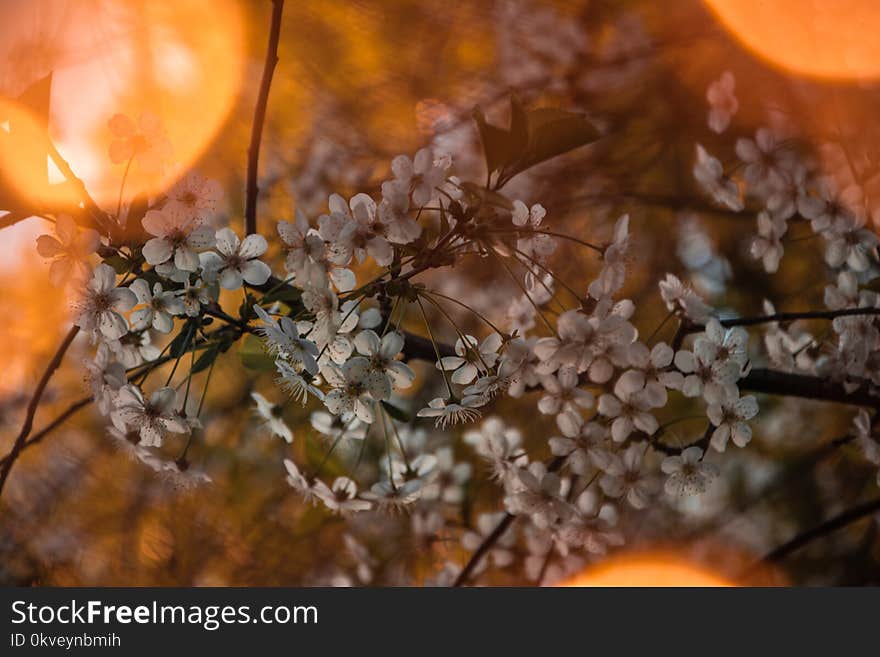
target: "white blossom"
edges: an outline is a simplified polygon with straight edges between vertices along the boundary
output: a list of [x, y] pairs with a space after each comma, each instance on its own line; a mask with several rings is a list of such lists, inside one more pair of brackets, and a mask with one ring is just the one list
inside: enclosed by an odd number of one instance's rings
[[682, 315], [695, 323], [703, 324], [709, 317], [712, 309], [691, 289], [685, 286], [678, 277], [668, 272], [665, 279], [659, 283], [660, 292], [668, 310]]
[[612, 296], [623, 286], [626, 272], [626, 259], [629, 246], [629, 215], [625, 214], [618, 218], [614, 230], [613, 240], [604, 250], [602, 268], [599, 275], [589, 286], [588, 293], [594, 300]]
[[100, 264], [94, 270], [90, 279], [74, 305], [76, 312], [74, 323], [84, 331], [90, 332], [96, 337], [98, 333], [111, 340], [117, 340], [128, 332], [128, 323], [121, 313], [129, 310], [137, 303], [137, 297], [130, 289], [116, 287], [116, 274], [109, 265]]
[[778, 269], [784, 250], [781, 240], [788, 228], [786, 221], [780, 215], [773, 216], [765, 210], [758, 214], [757, 220], [758, 228], [758, 234], [751, 243], [750, 252], [753, 258], [761, 260], [766, 272], [775, 273]]
[[588, 391], [578, 387], [579, 381], [576, 370], [572, 367], [562, 367], [553, 375], [542, 376], [540, 382], [546, 394], [541, 397], [538, 403], [539, 410], [545, 414], [558, 414], [565, 411], [592, 407], [595, 402], [594, 396]]
[[712, 82], [708, 87], [706, 97], [710, 105], [710, 110], [708, 118], [708, 124], [711, 130], [719, 134], [724, 132], [730, 124], [731, 118], [738, 110], [739, 104], [734, 92], [735, 88], [735, 79], [731, 71], [725, 71], [720, 78]]
[[611, 437], [616, 442], [623, 442], [636, 428], [649, 436], [654, 434], [659, 427], [656, 418], [649, 412], [652, 406], [642, 386], [643, 379], [638, 372], [632, 371], [623, 374], [614, 385], [614, 395], [604, 394], [599, 398], [598, 407], [599, 413], [611, 421]]
[[683, 382], [683, 375], [671, 368], [674, 356], [672, 348], [664, 342], [659, 342], [650, 349], [641, 342], [635, 342], [630, 346], [629, 353], [630, 364], [636, 374], [629, 375], [639, 377], [647, 399], [651, 405], [658, 408], [667, 405], [667, 389], [680, 390]]
[[634, 509], [643, 509], [647, 507], [655, 490], [654, 483], [647, 471], [644, 464], [644, 458], [647, 448], [642, 444], [631, 444], [622, 453], [593, 451], [592, 455], [594, 462], [604, 473], [599, 480], [599, 484], [604, 494], [614, 498], [625, 498]]
[[322, 239], [328, 243], [330, 261], [341, 266], [348, 265], [355, 256], [358, 262], [363, 262], [367, 255], [371, 256], [379, 266], [388, 266], [392, 261], [394, 252], [384, 233], [386, 228], [379, 219], [375, 201], [365, 193], [355, 195], [347, 205], [343, 198], [336, 194], [331, 196], [329, 202], [330, 214], [319, 217], [319, 233]]
[[153, 237], [143, 246], [143, 256], [148, 264], [159, 265], [170, 261], [177, 269], [186, 272], [196, 272], [200, 265], [199, 252], [214, 246], [216, 242], [215, 230], [209, 226], [201, 225], [198, 219], [186, 213], [182, 215], [164, 208], [160, 210], [149, 210], [142, 220], [143, 228]]
[[366, 363], [352, 361], [340, 366], [328, 362], [320, 372], [332, 389], [324, 396], [324, 404], [333, 415], [352, 413], [364, 422], [371, 424], [374, 420], [373, 403], [384, 398], [387, 391], [385, 376], [371, 370]]
[[162, 333], [169, 333], [173, 328], [173, 317], [183, 314], [186, 309], [182, 301], [174, 291], [163, 291], [162, 283], [155, 283], [151, 292], [149, 283], [143, 279], [136, 279], [130, 286], [130, 290], [136, 295], [138, 303], [143, 306], [131, 313], [131, 324], [133, 329], [138, 330], [151, 327]]
[[453, 372], [450, 378], [453, 384], [469, 384], [477, 377], [478, 373], [486, 373], [494, 366], [498, 358], [498, 350], [502, 343], [502, 337], [497, 333], [492, 333], [480, 343], [475, 337], [468, 335], [457, 339], [455, 345], [456, 356], [444, 356], [436, 365], [437, 369]]
[[168, 197], [162, 209], [177, 217], [184, 222], [210, 220], [215, 212], [217, 204], [223, 196], [223, 189], [218, 181], [209, 179], [194, 171], [190, 171], [169, 189], [166, 195]]
[[720, 403], [710, 404], [707, 409], [707, 415], [715, 428], [711, 436], [710, 443], [713, 448], [720, 452], [725, 451], [728, 440], [732, 440], [737, 447], [744, 447], [751, 440], [752, 432], [748, 423], [758, 412], [758, 405], [755, 396], [747, 396], [734, 399], [728, 399]]
[[412, 161], [406, 155], [399, 155], [393, 159], [391, 165], [395, 178], [394, 182], [411, 193], [414, 205], [421, 207], [428, 204], [435, 196], [437, 187], [443, 184], [449, 164], [448, 160], [443, 158], [436, 158], [430, 148], [425, 148], [418, 151]]
[[263, 285], [271, 275], [271, 269], [258, 258], [266, 252], [268, 245], [264, 237], [256, 234], [249, 235], [242, 241], [230, 228], [223, 228], [216, 232], [216, 247], [218, 252], [209, 251], [201, 254], [200, 258], [206, 280], [217, 280], [222, 288], [229, 290], [235, 290], [241, 287], [243, 282], [252, 285]]
[[418, 417], [429, 417], [436, 418], [436, 427], [443, 428], [449, 425], [471, 422], [479, 418], [481, 413], [475, 406], [480, 400], [475, 396], [466, 396], [458, 402], [453, 402], [440, 398], [432, 399], [425, 408], [420, 409], [417, 414]]
[[392, 386], [396, 388], [410, 388], [415, 378], [415, 374], [411, 368], [397, 358], [404, 346], [404, 338], [401, 333], [394, 331], [389, 332], [380, 338], [374, 331], [367, 329], [359, 333], [354, 340], [354, 345], [358, 352], [367, 358], [371, 370], [387, 376], [389, 381], [389, 393]]
[[692, 446], [683, 450], [680, 455], [669, 456], [662, 461], [661, 470], [668, 475], [665, 485], [665, 491], [670, 495], [677, 496], [701, 494], [707, 490], [718, 473], [717, 467], [703, 460], [703, 450], [696, 446]]
[[333, 481], [332, 485], [328, 487], [324, 482], [319, 480], [314, 483], [312, 490], [313, 494], [324, 503], [327, 508], [333, 511], [345, 514], [366, 511], [372, 507], [371, 502], [357, 497], [357, 484], [351, 479], [341, 475]]
[[79, 282], [88, 278], [92, 270], [87, 258], [96, 251], [100, 245], [100, 236], [96, 231], [89, 229], [79, 229], [71, 216], [66, 214], [58, 214], [55, 224], [55, 236], [41, 235], [37, 238], [36, 247], [40, 256], [51, 260], [49, 271], [49, 279], [52, 285], [59, 287], [73, 281]]
[[121, 388], [116, 397], [115, 407], [111, 414], [115, 425], [122, 430], [126, 427], [136, 429], [139, 433], [142, 445], [148, 447], [161, 447], [168, 433], [186, 434], [190, 432], [190, 427], [176, 410], [176, 393], [173, 388], [165, 387], [158, 389], [147, 400], [137, 386], [129, 384]]
[[743, 210], [744, 206], [737, 183], [725, 174], [723, 167], [720, 161], [708, 154], [702, 146], [697, 144], [697, 160], [693, 170], [694, 176], [698, 182], [715, 201], [737, 212]]
[[597, 422], [587, 421], [578, 413], [574, 411], [565, 411], [556, 417], [557, 425], [563, 436], [559, 437], [553, 436], [548, 441], [553, 455], [566, 457], [567, 464], [573, 472], [582, 476], [588, 476], [591, 464], [590, 457], [591, 451], [604, 440], [608, 433], [607, 429]]
[[279, 437], [289, 444], [293, 442], [293, 434], [291, 430], [284, 421], [283, 414], [283, 407], [270, 402], [262, 395], [256, 392], [252, 392], [251, 397], [256, 404], [255, 412], [265, 426], [273, 436]]

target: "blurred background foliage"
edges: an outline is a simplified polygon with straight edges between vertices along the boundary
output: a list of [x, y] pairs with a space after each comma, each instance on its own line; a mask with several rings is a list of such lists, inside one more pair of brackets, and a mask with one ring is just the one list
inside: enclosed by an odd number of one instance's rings
[[[873, 86], [842, 81], [818, 81], [781, 70], [747, 52], [699, 0], [550, 2], [312, 1], [287, 3], [261, 158], [260, 229], [266, 234], [300, 207], [313, 219], [325, 209], [328, 193], [376, 192], [392, 157], [430, 143], [452, 155], [456, 174], [480, 182], [485, 174], [471, 112], [478, 103], [495, 123], [506, 121], [508, 91], [514, 90], [528, 107], [552, 106], [585, 112], [606, 135], [594, 145], [551, 161], [513, 180], [503, 191], [511, 197], [544, 204], [552, 228], [597, 243], [608, 239], [614, 218], [629, 211], [635, 244], [626, 292], [637, 304], [636, 323], [648, 336], [666, 316], [655, 285], [668, 270], [679, 274], [721, 309], [758, 314], [766, 297], [780, 310], [818, 308], [827, 279], [818, 243], [808, 240], [789, 245], [780, 275], [769, 277], [747, 254], [755, 216], [717, 208], [697, 190], [692, 176], [695, 142], [732, 157], [733, 139], [707, 130], [705, 90], [725, 69], [735, 72], [740, 108], [731, 131], [750, 136], [772, 106], [800, 130], [825, 140], [832, 109], [840, 120], [831, 131], [860, 149], [869, 149], [874, 137], [867, 126], [877, 96]], [[429, 582], [446, 559], [461, 563], [468, 557], [456, 540], [412, 532], [414, 518], [373, 516], [348, 522], [299, 500], [285, 482], [282, 458], [294, 454], [299, 463], [319, 463], [328, 447], [308, 424], [309, 409], [286, 405], [285, 417], [297, 437], [292, 447], [268, 435], [252, 417], [251, 391], [282, 401], [269, 373], [243, 371], [235, 348], [217, 360], [203, 418], [206, 431], [188, 455], [214, 484], [190, 488], [157, 475], [114, 449], [97, 414], [87, 407], [23, 455], [0, 502], [0, 582], [8, 584], [79, 585], [279, 585], [356, 582], [360, 560], [342, 537], [355, 530], [370, 552], [375, 584], [404, 584]], [[630, 547], [669, 549], [732, 577], [752, 559], [861, 498], [875, 477], [848, 447], [811, 460], [823, 444], [846, 433], [850, 412], [829, 404], [763, 397], [752, 445], [725, 458], [723, 475], [707, 495], [621, 519]], [[45, 229], [37, 218], [2, 231], [0, 275], [0, 446], [12, 445], [29, 393], [66, 329], [67, 299], [49, 284], [31, 240]], [[219, 221], [242, 230], [245, 155], [269, 22], [270, 2], [234, 2], [242, 38], [240, 84], [214, 135], [191, 164], [222, 182], [227, 194]], [[857, 584], [880, 583], [875, 521], [870, 519], [792, 555], [772, 582]], [[6, 59], [3, 93], [21, 93], [23, 79], [104, 55], [100, 39], [81, 47], [55, 48], [62, 3], [45, 3], [52, 10], [4, 29], [25, 44]], [[478, 261], [427, 277], [429, 285], [500, 319], [517, 288], [493, 267]], [[144, 2], [109, 3], [86, 1], [96, 31], [106, 23], [136, 44], [136, 59], [151, 57], [142, 32], [145, 17], [161, 24]], [[84, 340], [67, 356], [36, 419], [39, 429], [85, 393], [80, 362], [89, 350]], [[492, 408], [537, 448], [555, 431], [552, 421], [536, 415], [530, 401], [506, 400]], [[581, 291], [598, 266], [589, 252], [565, 242], [552, 260], [560, 277]], [[479, 466], [468, 492], [472, 513], [498, 508], [499, 500]], [[50, 128], [76, 171], [76, 150], [65, 151], [61, 117], [69, 107], [64, 88], [54, 87]], [[162, 93], [146, 86], [120, 92], [122, 106], [156, 112]], [[514, 566], [483, 581], [524, 583], [521, 566]], [[683, 444], [704, 427], [697, 421], [675, 425]], [[118, 181], [122, 171], [93, 169], [81, 175]], [[473, 458], [455, 431], [451, 438], [459, 459]], [[342, 470], [351, 455], [340, 454], [326, 466]], [[430, 390], [411, 390], [416, 405], [431, 397]], [[106, 149], [106, 133], [96, 129], [91, 139]], [[667, 412], [687, 416], [687, 407], [671, 404]], [[209, 76], [233, 76], [228, 67], [217, 67]], [[94, 118], [102, 126], [116, 108]], [[424, 332], [413, 312], [410, 329]]]

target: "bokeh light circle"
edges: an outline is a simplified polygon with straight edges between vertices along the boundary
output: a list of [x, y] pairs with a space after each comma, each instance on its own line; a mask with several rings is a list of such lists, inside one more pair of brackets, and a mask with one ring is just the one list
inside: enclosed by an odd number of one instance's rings
[[645, 553], [616, 556], [588, 568], [557, 585], [563, 587], [731, 587], [736, 585], [718, 574], [671, 553]]
[[[0, 0], [0, 59], [6, 62], [0, 75], [0, 92], [9, 102], [35, 82], [52, 72], [51, 107], [49, 135], [98, 203], [114, 204], [126, 164], [112, 164], [107, 154], [112, 138], [107, 122], [117, 113], [128, 115], [137, 123], [144, 116], [158, 118], [171, 146], [170, 156], [161, 171], [146, 171], [133, 162], [125, 184], [128, 192], [155, 194], [165, 190], [202, 155], [224, 125], [236, 101], [243, 75], [245, 52], [242, 9], [232, 0], [108, 0], [74, 3], [64, 0], [36, 0], [27, 3]], [[68, 201], [69, 191], [62, 185], [52, 185], [48, 191], [40, 183], [46, 171], [4, 166], [4, 172], [19, 194], [33, 200]], [[48, 164], [49, 182], [60, 182], [61, 176]]]
[[880, 24], [880, 2], [874, 0], [704, 0], [723, 24], [744, 45], [756, 54], [774, 65], [798, 74], [828, 79], [871, 79], [880, 77], [880, 42], [876, 37]]

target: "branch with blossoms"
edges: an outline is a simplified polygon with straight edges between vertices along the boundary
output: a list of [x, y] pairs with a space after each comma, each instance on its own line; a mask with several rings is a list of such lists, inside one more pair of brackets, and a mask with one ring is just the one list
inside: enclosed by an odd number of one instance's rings
[[[514, 96], [507, 128], [492, 124], [478, 111], [474, 115], [484, 151], [485, 179], [456, 176], [455, 154], [428, 148], [394, 158], [377, 194], [330, 195], [325, 212], [313, 218], [300, 210], [262, 235], [256, 229], [257, 159], [280, 26], [281, 2], [276, 3], [249, 156], [244, 238], [231, 227], [215, 225], [221, 185], [190, 171], [160, 198], [126, 203], [121, 189], [116, 210], [99, 208], [82, 185], [83, 217], [49, 212], [55, 234], [39, 237], [36, 250], [50, 262], [48, 277], [75, 293], [74, 326], [37, 387], [18, 437], [0, 467], [0, 491], [19, 455], [89, 402], [106, 418], [110, 437], [150, 468], [194, 485], [208, 481], [191, 452], [201, 435], [203, 413], [217, 359], [235, 348], [243, 371], [271, 372], [284, 403], [253, 393], [256, 413], [269, 432], [292, 445], [301, 441], [283, 417], [291, 403], [311, 408], [310, 425], [328, 442], [318, 463], [291, 453], [283, 462], [289, 484], [302, 499], [344, 516], [407, 510], [422, 533], [458, 539], [471, 557], [447, 569], [453, 583], [469, 583], [489, 568], [507, 569], [518, 558], [533, 581], [556, 580], [583, 555], [601, 554], [625, 541], [620, 518], [706, 491], [721, 471], [725, 451], [748, 447], [759, 404], [752, 392], [862, 406], [854, 422], [855, 442], [880, 463], [873, 418], [867, 413], [880, 407], [878, 295], [867, 287], [879, 268], [876, 236], [864, 228], [864, 218], [808, 166], [791, 138], [777, 140], [768, 128], [734, 144], [735, 163], [727, 166], [697, 145], [694, 175], [710, 199], [727, 213], [755, 212], [758, 232], [750, 251], [768, 273], [779, 268], [788, 221], [801, 221], [826, 242], [825, 261], [836, 282], [825, 290], [825, 309], [779, 312], [768, 303], [762, 315], [732, 317], [709, 304], [672, 273], [659, 281], [654, 306], [665, 307], [669, 319], [644, 339], [636, 328], [636, 303], [624, 297], [631, 245], [629, 216], [620, 215], [607, 235], [576, 236], [555, 230], [544, 206], [506, 194], [509, 182], [533, 167], [602, 138], [585, 116], [555, 108], [528, 109]], [[85, 365], [92, 393], [34, 434], [33, 422], [42, 394], [78, 332], [88, 337], [92, 355]], [[465, 269], [472, 260], [518, 289], [503, 320], [486, 316], [468, 296], [454, 297], [432, 287], [432, 274]], [[126, 167], [160, 167], [171, 149], [154, 118], [111, 118], [110, 160]], [[523, 435], [490, 412], [508, 399], [531, 403], [557, 427], [550, 436]], [[598, 263], [593, 280], [565, 281], [554, 261], [561, 243], [583, 250]], [[736, 109], [732, 77], [724, 76], [710, 90], [710, 128], [722, 133]], [[465, 450], [479, 457], [497, 486], [478, 509], [502, 502], [472, 519], [470, 482], [476, 477]], [[370, 570], [369, 558], [352, 542], [364, 573]], [[815, 335], [806, 329], [818, 321], [829, 329]], [[281, 248], [283, 260], [270, 258], [272, 242]], [[352, 444], [358, 453], [356, 462], [342, 457]], [[432, 364], [428, 372], [412, 366], [417, 359]], [[66, 162], [61, 168], [71, 181], [78, 180]]]

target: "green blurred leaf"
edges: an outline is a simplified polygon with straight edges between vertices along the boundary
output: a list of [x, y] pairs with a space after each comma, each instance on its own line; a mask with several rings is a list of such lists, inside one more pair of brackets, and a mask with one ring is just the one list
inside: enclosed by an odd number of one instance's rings
[[412, 418], [404, 410], [397, 407], [388, 402], [383, 400], [381, 404], [390, 417], [400, 422], [409, 423]]
[[180, 358], [187, 352], [195, 334], [195, 320], [189, 320], [172, 341], [169, 350], [169, 356], [174, 359]]
[[473, 110], [473, 116], [477, 124], [483, 146], [487, 169], [490, 173], [501, 169], [508, 162], [516, 156], [518, 147], [508, 131], [488, 123], [481, 109], [478, 107]]
[[284, 285], [265, 294], [260, 301], [261, 304], [279, 301], [289, 304], [295, 304], [301, 301], [301, 291], [298, 289], [290, 285]]
[[265, 345], [262, 340], [253, 335], [248, 335], [243, 341], [239, 354], [242, 364], [245, 368], [258, 371], [270, 371], [275, 369], [274, 357], [266, 351]]
[[478, 127], [489, 173], [498, 172], [497, 188], [522, 171], [594, 141], [601, 135], [585, 115], [556, 108], [542, 108], [526, 111], [521, 101], [512, 93], [510, 98], [511, 114], [510, 129], [505, 129], [489, 124], [480, 108], [475, 108], [473, 115]]
[[192, 375], [209, 368], [213, 364], [220, 352], [219, 346], [215, 345], [205, 350], [196, 360], [193, 364], [190, 371]]
[[528, 115], [521, 101], [515, 94], [511, 94], [510, 98], [511, 114], [511, 119], [510, 134], [517, 151], [521, 152], [527, 147], [529, 139], [529, 120]]
[[131, 264], [128, 259], [120, 255], [113, 255], [104, 258], [103, 262], [108, 265], [111, 266], [118, 275], [123, 275], [127, 273], [131, 270]]
[[509, 211], [513, 209], [513, 205], [510, 199], [499, 193], [485, 188], [469, 181], [461, 184], [461, 188], [484, 203], [497, 207], [503, 208]]
[[439, 235], [441, 236], [445, 235], [450, 231], [450, 226], [445, 208], [441, 200], [440, 205], [440, 212]]
[[539, 108], [528, 112], [528, 145], [520, 159], [512, 165], [509, 177], [538, 164], [595, 141], [600, 135], [599, 131], [584, 115], [555, 108]]

